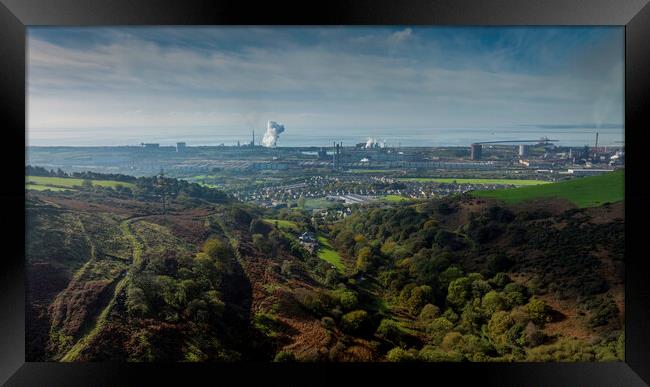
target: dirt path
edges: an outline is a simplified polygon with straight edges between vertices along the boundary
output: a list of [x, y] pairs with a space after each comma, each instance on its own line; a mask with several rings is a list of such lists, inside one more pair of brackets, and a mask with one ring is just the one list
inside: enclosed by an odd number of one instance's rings
[[[132, 243], [132, 254], [130, 262], [130, 268], [123, 269], [109, 286], [113, 288], [112, 296], [106, 305], [91, 322], [88, 329], [88, 333], [81, 337], [77, 342], [60, 360], [66, 362], [75, 361], [78, 357], [83, 349], [87, 347], [104, 326], [111, 311], [115, 305], [117, 297], [125, 288], [128, 282], [128, 274], [130, 269], [134, 268], [141, 269], [143, 261], [142, 258], [142, 244], [132, 232], [130, 226], [131, 223], [139, 220], [147, 216], [128, 218], [120, 223], [120, 228], [124, 234]], [[95, 247], [83, 228], [83, 224], [81, 221], [84, 234], [91, 246], [91, 259], [79, 270], [87, 270], [90, 262], [95, 260]]]

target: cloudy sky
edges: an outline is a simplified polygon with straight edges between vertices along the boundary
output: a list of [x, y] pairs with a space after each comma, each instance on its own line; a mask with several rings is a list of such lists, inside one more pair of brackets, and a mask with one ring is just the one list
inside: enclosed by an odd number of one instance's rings
[[467, 128], [478, 131], [515, 131], [529, 128], [570, 131], [596, 127], [623, 132], [624, 34], [620, 27], [504, 28], [381, 27], [263, 28], [254, 27], [92, 28], [33, 27], [28, 29], [28, 144], [33, 145], [105, 145], [134, 144], [153, 138], [163, 141], [188, 138], [210, 143], [205, 136], [248, 139], [251, 128], [263, 129], [268, 119], [286, 124], [285, 137], [335, 136], [353, 133], [416, 133]]

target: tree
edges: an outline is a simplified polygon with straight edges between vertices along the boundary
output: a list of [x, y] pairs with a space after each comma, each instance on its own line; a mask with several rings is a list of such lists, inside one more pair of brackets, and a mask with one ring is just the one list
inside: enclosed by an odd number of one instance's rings
[[504, 311], [497, 311], [492, 316], [488, 323], [487, 330], [488, 336], [491, 342], [498, 353], [502, 355], [508, 352], [512, 344], [507, 334], [508, 331], [515, 323], [509, 313]]
[[367, 246], [361, 248], [357, 254], [356, 265], [355, 265], [357, 270], [364, 272], [370, 268], [372, 260], [372, 253], [371, 249]]
[[458, 308], [462, 307], [469, 299], [471, 292], [471, 288], [472, 282], [469, 278], [465, 277], [461, 277], [451, 282], [448, 288], [447, 301], [452, 305]]
[[393, 344], [398, 346], [403, 344], [405, 332], [403, 331], [397, 323], [392, 320], [387, 319], [383, 319], [380, 324], [376, 331], [376, 335], [381, 338], [392, 343]]
[[342, 327], [346, 332], [354, 334], [358, 334], [363, 333], [366, 329], [369, 322], [369, 316], [367, 312], [363, 310], [356, 310], [345, 314], [342, 318]]
[[432, 301], [432, 296], [433, 292], [431, 286], [423, 285], [418, 287], [413, 288], [409, 297], [406, 302], [408, 308], [410, 313], [415, 316], [419, 314], [423, 307], [423, 306]]
[[92, 189], [93, 185], [92, 181], [88, 179], [84, 179], [82, 182], [82, 187], [84, 190], [88, 190]]
[[358, 299], [356, 295], [353, 291], [345, 289], [347, 290], [341, 290], [337, 292], [341, 306], [345, 309], [348, 310], [352, 309], [356, 307], [358, 303]]
[[387, 360], [393, 362], [411, 362], [417, 360], [417, 352], [414, 350], [408, 351], [399, 347], [392, 348], [387, 354]]
[[548, 322], [550, 322], [550, 313], [551, 309], [546, 302], [540, 299], [533, 297], [525, 307], [529, 315], [530, 319], [538, 325], [542, 327]]
[[432, 321], [440, 315], [440, 308], [435, 305], [429, 303], [424, 306], [421, 311], [419, 317], [420, 321], [425, 322], [430, 322]]
[[491, 315], [492, 314], [499, 310], [502, 310], [506, 308], [506, 302], [501, 295], [501, 294], [493, 290], [487, 293], [483, 296], [482, 303], [482, 307], [485, 308], [486, 312]]

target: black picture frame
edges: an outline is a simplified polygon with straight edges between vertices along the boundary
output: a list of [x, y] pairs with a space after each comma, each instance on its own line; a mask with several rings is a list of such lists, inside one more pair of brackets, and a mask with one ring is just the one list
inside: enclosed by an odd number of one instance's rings
[[[490, 0], [420, 0], [402, 1], [380, 0], [336, 0], [295, 3], [194, 0], [188, 1], [150, 0], [146, 1], [112, 0], [0, 0], [0, 109], [2, 113], [3, 149], [0, 156], [4, 184], [0, 190], [3, 218], [3, 253], [0, 259], [0, 381], [9, 386], [144, 385], [157, 380], [191, 383], [205, 377], [214, 384], [231, 384], [230, 379], [239, 383], [262, 377], [265, 384], [296, 384], [357, 382], [362, 383], [418, 383], [435, 384], [448, 379], [455, 384], [541, 386], [641, 386], [650, 383], [650, 288], [644, 228], [650, 208], [650, 190], [645, 185], [650, 172], [643, 164], [649, 142], [650, 88], [650, 7], [647, 0]], [[626, 37], [625, 89], [626, 167], [625, 173], [626, 259], [626, 344], [625, 362], [603, 363], [544, 363], [344, 364], [297, 364], [293, 366], [272, 364], [205, 364], [41, 363], [25, 362], [24, 214], [25, 108], [25, 52], [27, 26], [132, 25], [280, 25], [373, 25], [388, 24], [407, 25], [625, 25]]]

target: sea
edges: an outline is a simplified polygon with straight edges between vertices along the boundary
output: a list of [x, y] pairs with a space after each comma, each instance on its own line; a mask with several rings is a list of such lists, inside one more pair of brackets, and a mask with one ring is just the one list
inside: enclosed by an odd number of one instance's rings
[[[595, 146], [598, 132], [598, 146], [621, 146], [624, 141], [624, 128], [554, 128], [519, 127], [515, 128], [392, 128], [371, 130], [365, 129], [345, 129], [313, 131], [305, 131], [286, 129], [277, 140], [277, 147], [330, 147], [335, 142], [348, 146], [366, 142], [371, 138], [390, 147], [424, 147], [467, 146], [475, 142], [500, 141], [528, 141], [533, 142], [545, 137], [551, 140], [558, 140], [555, 144], [561, 146]], [[136, 146], [142, 143], [158, 143], [162, 146], [184, 142], [189, 146], [208, 146], [244, 144], [250, 143], [252, 136], [250, 130], [213, 128], [96, 128], [86, 130], [78, 129], [50, 129], [28, 130], [26, 136], [27, 146]], [[263, 132], [260, 128], [256, 132], [255, 143], [261, 143]]]

